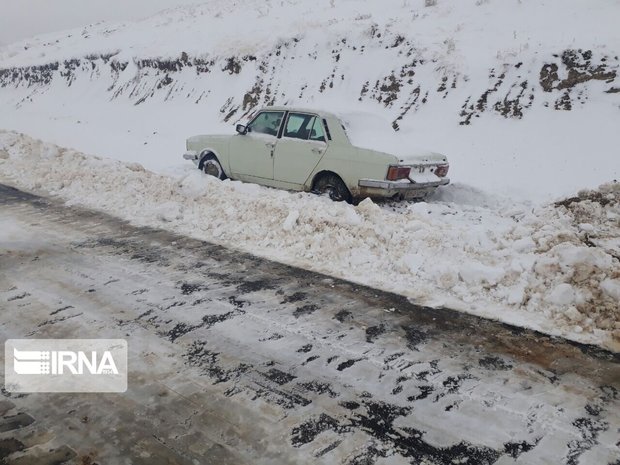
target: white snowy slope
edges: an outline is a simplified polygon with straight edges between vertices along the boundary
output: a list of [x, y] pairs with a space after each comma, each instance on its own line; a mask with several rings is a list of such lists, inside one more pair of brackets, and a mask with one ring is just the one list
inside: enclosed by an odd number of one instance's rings
[[[42, 36], [0, 48], [0, 127], [26, 132], [37, 137], [87, 152], [138, 162], [161, 172], [179, 161], [185, 137], [196, 133], [231, 131], [234, 123], [265, 103], [300, 104], [346, 113], [372, 114], [376, 121], [371, 140], [382, 147], [409, 150], [420, 147], [446, 153], [452, 162], [452, 179], [484, 189], [536, 200], [553, 198], [620, 178], [618, 158], [620, 111], [620, 80], [618, 73], [620, 46], [620, 5], [617, 0], [436, 0], [319, 0], [313, 1], [218, 0], [166, 11], [141, 21], [115, 24], [100, 23], [79, 29]], [[394, 128], [399, 128], [399, 139], [393, 139]]]
[[[41, 142], [13, 132], [0, 132], [0, 181], [58, 196], [71, 204], [79, 204], [100, 209], [139, 224], [161, 227], [295, 265], [406, 295], [423, 305], [442, 305], [583, 342], [594, 343], [613, 350], [620, 350], [619, 298], [620, 294], [620, 183], [611, 183], [558, 206], [530, 206], [499, 201], [484, 205], [488, 199], [470, 187], [455, 185], [428, 203], [379, 206], [367, 199], [357, 207], [308, 194], [295, 194], [254, 185], [208, 178], [190, 167], [174, 176], [153, 173], [136, 164], [95, 157]], [[450, 197], [458, 197], [461, 203], [450, 202]]]
[[[104, 210], [139, 223], [164, 227], [307, 268], [405, 294], [426, 305], [444, 305], [618, 350], [620, 343], [620, 217], [616, 179], [620, 179], [620, 29], [618, 0], [436, 0], [217, 1], [169, 10], [136, 23], [97, 24], [0, 47], [0, 128], [22, 132], [73, 150], [63, 149], [11, 132], [0, 133], [0, 179], [26, 189], [55, 194], [68, 201]], [[445, 153], [451, 161], [450, 177], [454, 184], [442, 189], [429, 203], [377, 206], [368, 200], [357, 207], [337, 204], [309, 195], [276, 191], [252, 185], [208, 179], [180, 158], [188, 135], [233, 131], [234, 124], [264, 104], [289, 104], [323, 108], [341, 114], [357, 125], [358, 138], [387, 151], [410, 152], [419, 147]], [[583, 188], [598, 189], [562, 206], [550, 203], [577, 194]]]

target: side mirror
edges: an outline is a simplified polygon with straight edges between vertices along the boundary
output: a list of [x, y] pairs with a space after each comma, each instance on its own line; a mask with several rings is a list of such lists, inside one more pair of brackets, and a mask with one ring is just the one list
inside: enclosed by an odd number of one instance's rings
[[247, 134], [248, 130], [248, 129], [245, 125], [239, 124], [236, 125], [236, 130], [239, 134], [243, 135]]

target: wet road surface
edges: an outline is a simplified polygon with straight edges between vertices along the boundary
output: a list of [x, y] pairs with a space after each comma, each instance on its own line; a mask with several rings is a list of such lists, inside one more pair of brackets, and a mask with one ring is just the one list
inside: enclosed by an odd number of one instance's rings
[[0, 186], [0, 228], [6, 228], [0, 243], [0, 335], [7, 338], [125, 338], [129, 345], [129, 388], [125, 394], [3, 394], [0, 398], [0, 464], [348, 464], [565, 464], [620, 465], [620, 358], [615, 354], [447, 310], [417, 307], [404, 298], [276, 263], [161, 230], [137, 227], [101, 213], [75, 208]]

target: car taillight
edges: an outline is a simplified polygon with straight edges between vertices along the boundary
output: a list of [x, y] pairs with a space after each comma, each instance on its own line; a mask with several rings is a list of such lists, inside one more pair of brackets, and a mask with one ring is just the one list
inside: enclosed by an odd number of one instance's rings
[[411, 168], [410, 167], [394, 166], [390, 166], [388, 170], [387, 179], [388, 180], [394, 181], [402, 179], [407, 179], [409, 176]]
[[444, 164], [437, 166], [435, 169], [434, 174], [439, 177], [443, 177], [447, 176], [449, 169], [449, 164]]

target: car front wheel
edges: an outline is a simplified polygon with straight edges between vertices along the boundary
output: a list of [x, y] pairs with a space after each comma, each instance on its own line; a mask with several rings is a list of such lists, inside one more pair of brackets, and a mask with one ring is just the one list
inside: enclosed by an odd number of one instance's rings
[[203, 158], [202, 165], [202, 171], [206, 174], [217, 178], [224, 181], [227, 177], [219, 161], [216, 156], [212, 154], [208, 154]]
[[332, 174], [326, 174], [322, 176], [315, 182], [313, 192], [314, 192], [320, 195], [327, 195], [332, 201], [345, 201], [348, 203], [352, 203], [352, 197], [347, 187], [339, 176]]

